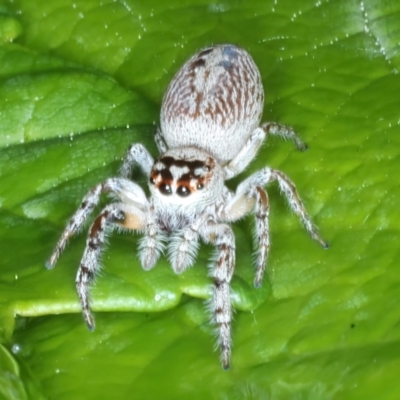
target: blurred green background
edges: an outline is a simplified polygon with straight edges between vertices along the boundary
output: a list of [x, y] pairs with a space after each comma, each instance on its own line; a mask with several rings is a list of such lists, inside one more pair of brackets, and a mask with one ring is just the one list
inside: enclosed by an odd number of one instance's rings
[[[398, 172], [400, 150], [399, 71], [400, 57], [400, 3], [395, 0], [322, 0], [146, 1], [69, 0], [0, 0], [0, 399], [207, 399], [399, 399], [400, 337], [399, 195]], [[310, 147], [306, 153], [297, 152], [291, 144], [269, 139], [249, 169], [229, 184], [232, 189], [245, 177], [266, 164], [282, 170], [293, 179], [309, 211], [332, 248], [326, 252], [308, 237], [274, 185], [270, 186], [272, 247], [264, 286], [258, 290], [252, 288], [253, 270], [252, 217], [235, 225], [238, 255], [232, 295], [236, 311], [233, 326], [234, 343], [231, 371], [222, 371], [214, 347], [214, 336], [204, 304], [209, 292], [208, 261], [213, 249], [203, 245], [195, 267], [180, 276], [174, 275], [164, 257], [150, 273], [141, 269], [136, 256], [137, 235], [112, 235], [102, 261], [104, 267], [92, 292], [97, 324], [95, 333], [88, 332], [81, 316], [73, 282], [85, 242], [84, 233], [72, 241], [54, 270], [46, 272], [44, 265], [67, 221], [90, 187], [116, 173], [129, 143], [141, 142], [156, 156], [152, 135], [158, 122], [161, 99], [166, 86], [183, 62], [200, 48], [216, 43], [234, 43], [250, 51], [262, 74], [267, 97], [263, 119], [291, 125]], [[144, 186], [144, 176], [134, 178]]]

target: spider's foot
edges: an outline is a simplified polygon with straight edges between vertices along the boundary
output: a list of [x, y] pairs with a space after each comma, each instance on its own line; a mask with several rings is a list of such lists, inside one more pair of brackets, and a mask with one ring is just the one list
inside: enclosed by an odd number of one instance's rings
[[329, 243], [324, 241], [321, 241], [320, 243], [323, 248], [325, 249], [329, 249], [330, 247]]
[[230, 348], [224, 347], [222, 348], [221, 359], [221, 364], [223, 369], [225, 370], [229, 370], [230, 368]]
[[58, 257], [59, 256], [55, 253], [46, 261], [45, 265], [46, 269], [53, 269], [57, 261]]
[[312, 239], [316, 240], [324, 249], [329, 249], [330, 247], [329, 243], [327, 242], [318, 235], [316, 234], [312, 234]]
[[300, 140], [299, 140], [295, 142], [295, 145], [297, 149], [303, 152], [308, 150], [308, 145]]
[[83, 314], [84, 318], [87, 326], [89, 330], [91, 332], [95, 330], [95, 323], [94, 318], [91, 312], [87, 310], [86, 312], [84, 309]]
[[259, 288], [262, 286], [262, 279], [259, 279], [256, 277], [253, 282], [254, 287], [258, 289]]

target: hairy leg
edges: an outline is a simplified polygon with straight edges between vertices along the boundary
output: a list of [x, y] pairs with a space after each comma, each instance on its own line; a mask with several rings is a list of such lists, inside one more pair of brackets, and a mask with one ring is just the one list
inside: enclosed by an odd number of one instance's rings
[[309, 216], [293, 182], [282, 172], [265, 166], [264, 168], [255, 173], [248, 178], [238, 187], [238, 191], [246, 191], [246, 187], [250, 188], [253, 187], [263, 187], [275, 180], [278, 184], [280, 189], [286, 198], [291, 209], [299, 217], [312, 239], [316, 240], [323, 248], [327, 248], [330, 246], [320, 236], [316, 227]]
[[93, 330], [95, 326], [94, 319], [90, 309], [89, 287], [100, 268], [99, 260], [104, 247], [107, 231], [116, 227], [122, 227], [126, 229], [141, 229], [143, 225], [144, 216], [143, 212], [131, 206], [121, 203], [112, 203], [103, 209], [103, 210], [90, 227], [85, 248], [77, 274], [76, 279], [76, 286], [81, 305], [84, 318], [89, 329]]
[[256, 223], [255, 228], [255, 235], [258, 247], [256, 265], [256, 272], [254, 282], [254, 287], [260, 287], [261, 285], [265, 270], [270, 247], [269, 218], [270, 207], [267, 193], [262, 187], [256, 187], [255, 194], [256, 199], [254, 212], [255, 212]]
[[154, 159], [143, 145], [139, 143], [134, 143], [136, 144], [131, 145], [128, 150], [122, 165], [120, 169], [120, 175], [125, 178], [130, 178], [133, 166], [137, 164], [148, 177], [151, 171], [152, 166], [154, 163]]
[[307, 150], [307, 146], [298, 136], [292, 127], [280, 124], [273, 122], [268, 122], [261, 125], [261, 129], [263, 129], [267, 135], [277, 136], [284, 139], [284, 140], [288, 140], [292, 141], [295, 145], [297, 149], [303, 151]]
[[73, 235], [81, 230], [92, 211], [99, 204], [101, 193], [112, 193], [129, 204], [133, 204], [140, 208], [144, 209], [148, 203], [144, 192], [137, 184], [122, 178], [111, 178], [97, 185], [89, 191], [83, 199], [81, 205], [69, 221], [60, 238], [51, 256], [45, 265], [49, 269], [53, 269], [57, 261], [69, 240]]
[[209, 304], [213, 322], [217, 325], [218, 346], [221, 352], [221, 364], [224, 369], [229, 369], [230, 365], [231, 345], [231, 327], [232, 315], [230, 293], [230, 282], [232, 278], [235, 264], [235, 240], [234, 235], [231, 229], [228, 225], [210, 223], [201, 228], [201, 235], [205, 241], [211, 243], [216, 246], [217, 250], [216, 257], [216, 263], [211, 265], [210, 274], [214, 281], [214, 288], [212, 298]]

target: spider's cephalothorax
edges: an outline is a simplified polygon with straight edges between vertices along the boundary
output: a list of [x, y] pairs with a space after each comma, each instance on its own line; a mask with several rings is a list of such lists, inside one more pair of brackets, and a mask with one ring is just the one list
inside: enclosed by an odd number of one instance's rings
[[[260, 74], [253, 60], [247, 52], [233, 45], [219, 45], [204, 49], [187, 61], [170, 83], [163, 100], [161, 112], [161, 129], [156, 132], [155, 139], [161, 155], [155, 160], [141, 144], [135, 144], [130, 147], [118, 177], [108, 179], [91, 189], [68, 224], [47, 264], [48, 269], [54, 267], [69, 238], [80, 229], [97, 204], [102, 193], [107, 191], [119, 199], [105, 207], [89, 229], [87, 243], [76, 278], [76, 284], [85, 320], [90, 329], [94, 329], [94, 320], [90, 309], [88, 288], [99, 268], [99, 259], [105, 239], [106, 227], [115, 227], [139, 231], [143, 234], [138, 252], [143, 269], [150, 269], [155, 265], [161, 253], [165, 250], [175, 272], [180, 273], [194, 264], [200, 238], [216, 247], [215, 263], [211, 265], [210, 274], [214, 283], [210, 306], [213, 321], [217, 328], [218, 344], [221, 350], [221, 361], [224, 368], [229, 368], [231, 348], [231, 318], [230, 284], [235, 264], [235, 237], [229, 224], [252, 212], [255, 217], [255, 233], [258, 250], [256, 260], [254, 286], [261, 286], [270, 244], [268, 220], [269, 212], [269, 199], [264, 187], [275, 180], [293, 211], [298, 215], [311, 237], [327, 248], [326, 242], [321, 238], [307, 213], [294, 185], [288, 177], [278, 170], [265, 167], [251, 175], [238, 186], [235, 192], [229, 191], [224, 182], [242, 172], [253, 159], [268, 134], [292, 140], [301, 151], [307, 148], [291, 128], [274, 123], [265, 123], [260, 126], [264, 97]], [[141, 188], [130, 179], [132, 167], [136, 164], [147, 175], [151, 195], [149, 199]]]
[[169, 196], [167, 202], [183, 206], [194, 205], [201, 207], [202, 204], [208, 204], [213, 202], [221, 193], [224, 183], [224, 177], [223, 170], [215, 158], [208, 153], [193, 147], [185, 147], [166, 151], [163, 155], [156, 160], [152, 168], [149, 181], [151, 193], [162, 203], [165, 203], [165, 196]]

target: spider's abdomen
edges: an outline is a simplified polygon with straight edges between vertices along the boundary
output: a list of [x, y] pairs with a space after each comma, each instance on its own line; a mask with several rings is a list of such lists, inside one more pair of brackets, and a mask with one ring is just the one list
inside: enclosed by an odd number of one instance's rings
[[222, 164], [232, 159], [243, 147], [252, 133], [259, 125], [263, 110], [264, 96], [261, 78], [259, 71], [253, 60], [246, 51], [233, 45], [219, 45], [204, 49], [187, 61], [171, 82], [164, 96], [161, 112], [161, 129], [163, 138], [169, 148], [192, 146], [203, 149], [211, 154]]

